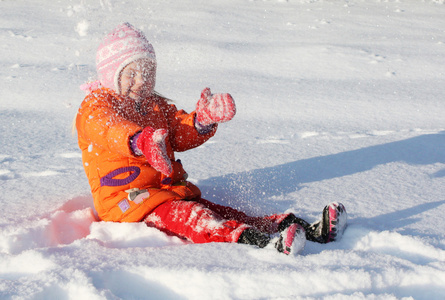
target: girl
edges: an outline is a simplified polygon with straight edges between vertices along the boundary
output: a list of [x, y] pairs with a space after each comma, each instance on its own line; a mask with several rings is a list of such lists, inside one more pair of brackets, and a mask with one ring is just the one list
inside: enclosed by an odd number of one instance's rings
[[[99, 80], [81, 87], [88, 93], [79, 109], [76, 119], [79, 146], [82, 151], [82, 159], [94, 199], [94, 205], [100, 220], [118, 222], [144, 222], [167, 233], [181, 237], [195, 243], [220, 242], [236, 242], [264, 247], [272, 243], [277, 250], [287, 254], [300, 251], [304, 246], [306, 238], [322, 243], [333, 241], [338, 238], [346, 223], [346, 212], [342, 204], [334, 203], [325, 207], [321, 221], [311, 224], [290, 214], [280, 214], [262, 217], [251, 217], [230, 207], [218, 205], [201, 198], [200, 190], [187, 180], [187, 175], [179, 160], [175, 160], [175, 152], [188, 150], [203, 144], [215, 134], [219, 124], [231, 120], [236, 112], [235, 103], [230, 94], [212, 94], [209, 88], [203, 90], [196, 106], [196, 111], [189, 114], [173, 105], [154, 91], [156, 79], [156, 56], [152, 46], [143, 34], [128, 23], [123, 23], [106, 36], [97, 51], [96, 63]], [[279, 237], [272, 240], [270, 235], [279, 232]]]

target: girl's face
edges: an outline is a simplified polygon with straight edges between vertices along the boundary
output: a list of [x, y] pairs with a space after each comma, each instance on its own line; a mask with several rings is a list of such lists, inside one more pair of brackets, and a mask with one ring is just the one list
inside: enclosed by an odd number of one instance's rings
[[128, 97], [136, 101], [141, 101], [151, 95], [154, 90], [156, 79], [156, 67], [151, 60], [145, 59], [140, 59], [133, 62], [128, 65], [121, 71], [119, 85], [120, 83], [120, 94]]

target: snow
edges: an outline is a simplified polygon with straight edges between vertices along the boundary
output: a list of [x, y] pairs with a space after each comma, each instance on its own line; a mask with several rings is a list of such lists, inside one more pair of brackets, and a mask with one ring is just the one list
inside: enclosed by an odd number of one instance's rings
[[[445, 118], [445, 35], [444, 0], [409, 1], [235, 0], [132, 1], [94, 0], [27, 1], [0, 0], [0, 299], [445, 299]], [[175, 101], [178, 106], [191, 112], [204, 87], [209, 86], [213, 92], [230, 92], [237, 104], [237, 114], [233, 121], [221, 125], [216, 137], [197, 149], [179, 155], [193, 182], [200, 186], [206, 199], [238, 208], [255, 215], [291, 211], [311, 222], [319, 218], [324, 205], [337, 200], [344, 203], [349, 213], [349, 225], [341, 241], [323, 245], [307, 242], [301, 255], [281, 255], [271, 248], [262, 249], [236, 244], [189, 244], [141, 224], [118, 224], [97, 222], [75, 135], [71, 133], [72, 121], [84, 94], [78, 86], [95, 77], [95, 51], [104, 34], [126, 20], [145, 32], [155, 48], [158, 61], [157, 90]]]

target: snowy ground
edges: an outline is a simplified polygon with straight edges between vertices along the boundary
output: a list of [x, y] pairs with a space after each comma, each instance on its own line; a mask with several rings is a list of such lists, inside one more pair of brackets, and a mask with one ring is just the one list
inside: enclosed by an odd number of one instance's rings
[[[0, 299], [435, 299], [445, 298], [445, 31], [445, 5], [443, 0], [359, 1], [300, 1], [208, 0], [152, 1], [76, 0], [44, 1], [0, 0]], [[158, 91], [175, 100], [178, 106], [192, 111], [203, 87], [210, 86], [214, 92], [230, 92], [237, 102], [238, 113], [233, 121], [223, 125], [213, 139], [198, 149], [180, 155], [193, 182], [197, 183], [209, 200], [237, 207], [252, 214], [292, 211], [311, 222], [319, 218], [324, 204], [340, 200], [348, 208], [350, 224], [341, 241], [326, 245], [308, 243], [300, 256], [282, 256], [273, 250], [234, 244], [193, 245], [165, 235], [142, 224], [119, 224], [96, 222], [75, 136], [71, 135], [71, 122], [84, 95], [78, 86], [95, 75], [95, 50], [104, 33], [125, 20], [144, 30], [154, 45], [158, 59]]]

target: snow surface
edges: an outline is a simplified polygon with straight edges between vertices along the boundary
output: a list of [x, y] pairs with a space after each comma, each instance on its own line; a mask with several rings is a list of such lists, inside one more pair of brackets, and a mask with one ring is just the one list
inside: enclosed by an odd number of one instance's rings
[[[0, 0], [0, 292], [0, 299], [442, 299], [445, 295], [445, 39], [445, 6], [443, 0], [350, 1], [161, 0], [101, 1], [61, 0]], [[233, 206], [255, 215], [291, 211], [311, 222], [318, 219], [325, 203], [342, 201], [348, 210], [350, 223], [341, 241], [325, 245], [308, 242], [301, 256], [286, 256], [267, 249], [235, 244], [188, 244], [140, 224], [116, 224], [96, 221], [76, 139], [71, 133], [71, 123], [84, 94], [78, 86], [95, 76], [95, 51], [102, 36], [122, 21], [128, 21], [145, 32], [154, 45], [158, 60], [157, 91], [175, 100], [178, 106], [192, 111], [203, 87], [210, 86], [214, 92], [230, 92], [237, 102], [237, 115], [233, 121], [222, 125], [214, 139], [194, 150], [179, 154], [193, 182], [197, 183], [208, 200]]]

